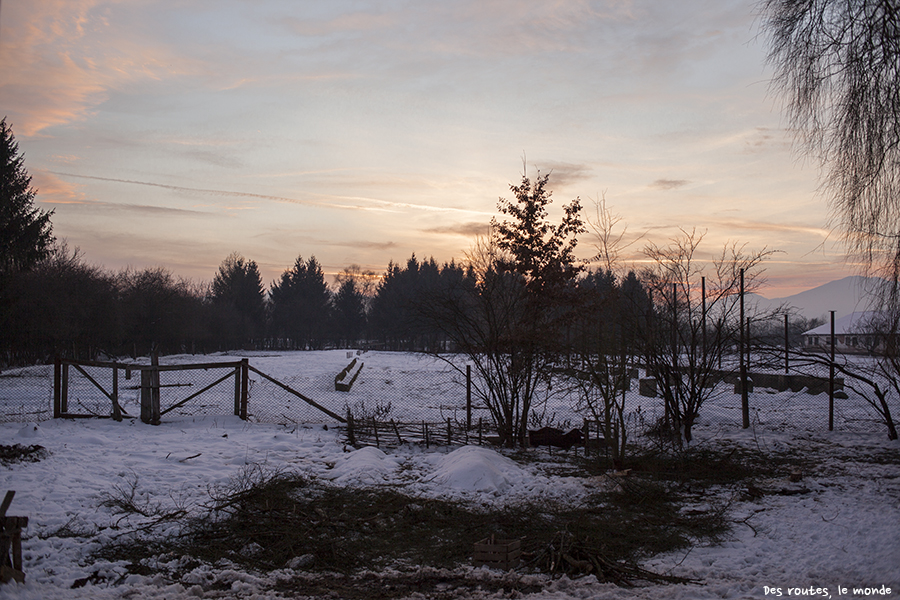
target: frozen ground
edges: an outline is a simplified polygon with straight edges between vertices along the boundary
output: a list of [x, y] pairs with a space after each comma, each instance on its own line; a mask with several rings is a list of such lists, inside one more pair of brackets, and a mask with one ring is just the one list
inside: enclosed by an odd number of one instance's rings
[[[125, 572], [124, 563], [86, 563], [88, 553], [116, 535], [117, 516], [100, 502], [105, 496], [133, 483], [140, 499], [196, 511], [212, 485], [225, 484], [249, 464], [288, 469], [341, 486], [392, 485], [414, 496], [459, 499], [484, 505], [498, 505], [551, 494], [575, 499], [597, 484], [596, 479], [548, 475], [539, 462], [522, 465], [491, 449], [476, 447], [425, 450], [408, 447], [392, 450], [346, 448], [334, 426], [245, 422], [226, 414], [171, 417], [155, 428], [135, 420], [67, 420], [0, 424], [0, 444], [42, 445], [49, 453], [42, 460], [0, 466], [0, 489], [17, 491], [9, 514], [30, 516], [27, 538], [23, 543], [27, 584], [0, 586], [0, 599], [114, 598], [182, 600], [192, 598], [278, 598], [274, 583], [295, 573], [291, 568], [267, 574], [244, 573], [224, 566], [206, 566], [173, 583], [160, 576], [128, 575], [119, 585], [89, 584], [73, 590], [73, 582], [99, 572], [112, 581]], [[519, 596], [532, 599], [769, 598], [794, 596], [899, 597], [900, 587], [900, 447], [877, 428], [872, 432], [804, 430], [784, 426], [741, 430], [723, 420], [708, 419], [697, 427], [697, 444], [733, 443], [760, 450], [797, 453], [811, 467], [799, 484], [790, 484], [784, 476], [756, 483], [763, 488], [797, 493], [732, 498], [729, 516], [734, 528], [724, 542], [651, 558], [644, 567], [704, 581], [698, 585], [647, 585], [629, 589], [599, 583], [593, 578], [547, 580], [540, 576], [460, 567], [452, 576], [543, 583], [544, 591]], [[297, 353], [283, 356], [251, 357], [252, 364], [277, 376], [339, 370], [347, 357], [328, 353]], [[424, 369], [422, 361], [406, 355], [367, 357], [387, 380], [393, 371]], [[483, 591], [481, 598], [509, 597], [510, 593]], [[440, 389], [428, 403], [441, 406]], [[871, 417], [848, 415], [853, 422]], [[783, 405], [798, 397], [785, 395]]]

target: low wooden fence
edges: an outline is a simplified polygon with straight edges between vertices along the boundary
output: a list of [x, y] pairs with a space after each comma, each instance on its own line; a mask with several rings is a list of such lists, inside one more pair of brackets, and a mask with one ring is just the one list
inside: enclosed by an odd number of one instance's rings
[[380, 421], [374, 418], [354, 418], [349, 412], [346, 418], [345, 434], [348, 444], [355, 446], [397, 447], [408, 443], [425, 445], [427, 447], [445, 445], [461, 445], [491, 443], [495, 440], [499, 440], [492, 427], [479, 419], [476, 425], [470, 428], [464, 423], [448, 418], [444, 421], [425, 421], [407, 422], [394, 420]]
[[[474, 444], [499, 446], [502, 442], [492, 422], [486, 422], [482, 417], [469, 426], [463, 422], [449, 418], [443, 421], [426, 421], [406, 422], [394, 420], [379, 420], [375, 418], [356, 418], [348, 412], [346, 419], [344, 431], [346, 442], [355, 447], [370, 446], [394, 448], [407, 444], [430, 446], [457, 446]], [[603, 436], [601, 422], [586, 418], [581, 429], [583, 441], [574, 446], [581, 449], [586, 453], [591, 450], [596, 453], [603, 452], [608, 455], [607, 443]]]

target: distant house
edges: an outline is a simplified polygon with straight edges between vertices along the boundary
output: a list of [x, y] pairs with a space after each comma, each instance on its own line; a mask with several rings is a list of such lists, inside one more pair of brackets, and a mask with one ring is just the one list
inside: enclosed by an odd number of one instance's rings
[[[862, 311], [848, 314], [835, 320], [835, 351], [843, 353], [870, 353], [877, 352], [882, 345], [883, 340], [879, 330], [879, 325], [883, 318], [883, 313], [876, 311]], [[830, 350], [831, 336], [831, 324], [829, 322], [801, 334], [804, 348], [810, 350], [820, 349], [824, 351]]]

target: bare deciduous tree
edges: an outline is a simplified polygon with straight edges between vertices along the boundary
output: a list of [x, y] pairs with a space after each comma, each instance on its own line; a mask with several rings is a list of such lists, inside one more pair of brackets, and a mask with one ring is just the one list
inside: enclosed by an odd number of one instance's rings
[[644, 358], [648, 373], [655, 377], [665, 402], [666, 418], [673, 430], [680, 433], [688, 443], [692, 438], [692, 428], [703, 404], [713, 393], [722, 376], [719, 366], [723, 357], [737, 341], [740, 324], [740, 278], [743, 270], [745, 291], [752, 291], [762, 284], [762, 262], [774, 252], [766, 249], [748, 254], [744, 246], [734, 243], [726, 244], [721, 253], [709, 262], [701, 260], [697, 251], [705, 235], [693, 230], [674, 239], [664, 248], [649, 243], [643, 252], [652, 263], [643, 273], [642, 280], [652, 291], [654, 310], [647, 318], [642, 336], [645, 344]]
[[624, 459], [628, 438], [625, 401], [638, 347], [639, 324], [650, 307], [649, 299], [633, 271], [626, 273], [621, 260], [621, 253], [643, 236], [627, 241], [627, 228], [621, 224], [621, 217], [610, 210], [604, 197], [600, 196], [595, 202], [595, 216], [587, 219], [597, 253], [592, 261], [600, 264], [599, 268], [579, 280], [580, 309], [571, 329], [569, 337], [575, 361], [570, 369], [570, 385], [578, 394], [579, 408], [586, 412], [598, 423], [615, 465], [621, 465]]

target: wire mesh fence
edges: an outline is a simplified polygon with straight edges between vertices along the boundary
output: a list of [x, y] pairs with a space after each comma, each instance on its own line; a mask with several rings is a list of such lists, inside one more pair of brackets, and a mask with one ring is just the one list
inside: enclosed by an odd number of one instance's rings
[[[279, 382], [334, 413], [343, 417], [349, 412], [359, 420], [371, 419], [405, 421], [444, 421], [448, 418], [458, 421], [464, 420], [466, 413], [466, 386], [464, 377], [450, 368], [425, 368], [420, 364], [413, 368], [378, 365], [370, 366], [361, 361], [358, 376], [348, 391], [339, 391], [335, 383], [335, 373], [316, 373], [308, 375], [289, 375], [276, 377]], [[267, 422], [288, 423], [315, 423], [329, 420], [327, 414], [283, 387], [251, 372], [248, 414], [251, 419]]]
[[[337, 391], [334, 377], [346, 366], [350, 356], [332, 352], [325, 361], [319, 353], [303, 352], [250, 357], [250, 365], [261, 364], [261, 370], [251, 369], [248, 384], [247, 418], [254, 421], [287, 424], [336, 422], [334, 416], [352, 414], [358, 423], [369, 421], [403, 423], [411, 431], [423, 431], [422, 424], [441, 430], [448, 421], [472, 434], [478, 427], [484, 435], [491, 414], [477, 394], [467, 395], [465, 362], [456, 363], [404, 353], [376, 352], [361, 355], [355, 381], [348, 391]], [[773, 384], [779, 371], [758, 369], [749, 373], [755, 384], [747, 396], [753, 428], [776, 431], [826, 431], [831, 413], [835, 431], [878, 432], [885, 426], [871, 402], [872, 398], [837, 382], [833, 406], [828, 396], [828, 365], [809, 364], [791, 370], [792, 375], [808, 377], [792, 381], [788, 386]], [[196, 415], [235, 414], [234, 360], [222, 368], [160, 371], [160, 407], [163, 419]], [[129, 377], [123, 365], [116, 376], [111, 368], [84, 366], [84, 372], [70, 370], [67, 413], [108, 417], [113, 410], [109, 395], [114, 387], [123, 413], [134, 417], [140, 415], [142, 385], [137, 364]], [[54, 378], [52, 364], [5, 371], [0, 376], [0, 422], [44, 421], [53, 417]], [[584, 420], [594, 418], [576, 391], [560, 385], [538, 396], [528, 426], [580, 427]], [[733, 381], [724, 380], [716, 385], [702, 404], [697, 425], [732, 431], [742, 426], [741, 396]], [[625, 393], [625, 414], [635, 428], [650, 426], [664, 415], [663, 399], [641, 394], [640, 379], [647, 377], [642, 368]], [[177, 362], [210, 361], [210, 357], [180, 357]]]
[[41, 421], [49, 419], [53, 417], [52, 403], [53, 399], [53, 365], [39, 365], [31, 367], [9, 370], [0, 374], [0, 422], [18, 422]]

